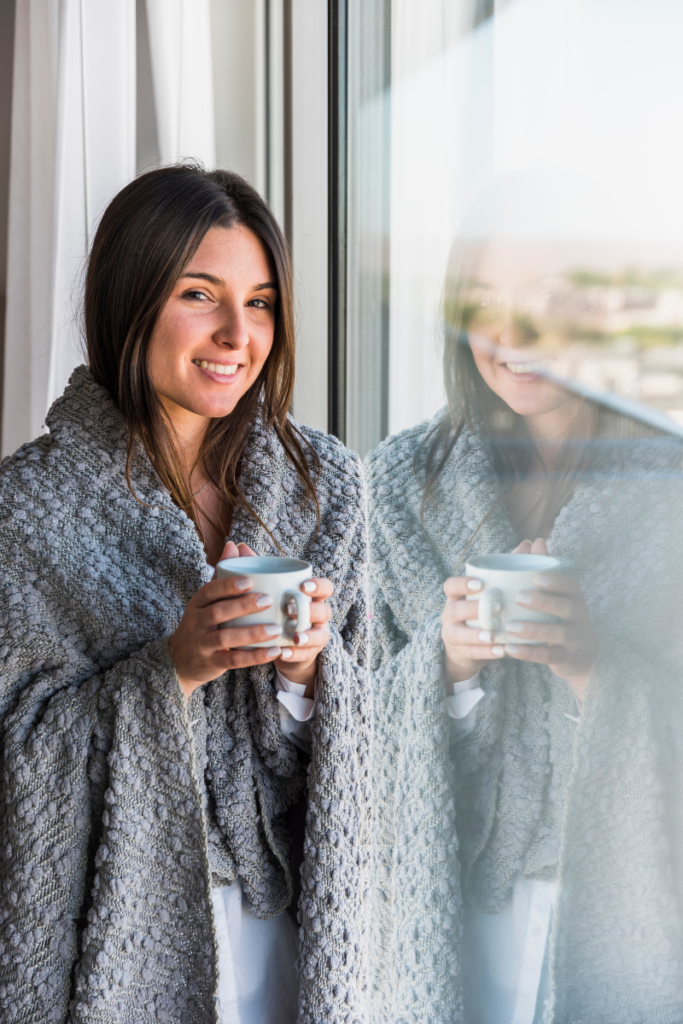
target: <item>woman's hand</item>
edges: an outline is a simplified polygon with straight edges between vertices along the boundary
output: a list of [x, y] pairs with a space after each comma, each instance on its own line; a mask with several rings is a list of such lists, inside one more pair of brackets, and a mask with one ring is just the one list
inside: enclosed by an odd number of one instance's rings
[[[578, 699], [582, 700], [595, 655], [597, 643], [585, 601], [576, 581], [570, 577], [558, 574], [540, 574], [533, 580], [537, 589], [519, 593], [516, 599], [521, 606], [554, 615], [562, 621], [556, 624], [523, 622], [508, 622], [506, 631], [522, 638], [542, 641], [546, 646], [505, 644], [505, 654], [517, 660], [547, 664], [553, 673], [571, 686]], [[544, 540], [536, 540], [532, 544], [526, 540], [515, 549], [515, 553], [548, 554]]]
[[[271, 639], [272, 628], [265, 625], [218, 629], [219, 624], [249, 614], [260, 611], [272, 604], [272, 599], [267, 595], [249, 592], [254, 586], [247, 577], [218, 579], [214, 576], [213, 580], [201, 587], [188, 603], [178, 626], [170, 638], [170, 649], [183, 692], [188, 699], [196, 688], [220, 676], [227, 670], [272, 662], [281, 656], [280, 646], [245, 650], [235, 650], [231, 648]], [[224, 549], [222, 558], [253, 555], [248, 545], [230, 543]]]
[[447, 599], [442, 615], [442, 625], [441, 636], [445, 648], [444, 669], [447, 679], [452, 682], [459, 682], [470, 678], [489, 661], [504, 658], [505, 651], [502, 645], [493, 644], [493, 633], [465, 625], [465, 620], [476, 620], [478, 616], [478, 601], [466, 601], [466, 596], [471, 596], [481, 590], [483, 585], [478, 579], [459, 576], [447, 579], [443, 586]]
[[[251, 643], [261, 642], [281, 635], [280, 628], [266, 625], [218, 628], [219, 624], [272, 606], [270, 595], [253, 593], [253, 584], [247, 577], [218, 579], [214, 578], [210, 583], [204, 585], [189, 601], [177, 628], [170, 638], [171, 653], [184, 695], [189, 698], [196, 688], [218, 677], [229, 669], [272, 663], [290, 680], [307, 685], [306, 696], [312, 696], [317, 669], [317, 656], [329, 639], [327, 624], [332, 611], [324, 602], [334, 591], [332, 584], [325, 580], [308, 580], [300, 588], [311, 596], [311, 630], [293, 636], [295, 646], [262, 648], [243, 650], [235, 649]], [[254, 555], [253, 551], [246, 545], [228, 542], [220, 559]], [[296, 617], [296, 604], [287, 611]]]
[[[312, 598], [310, 609], [311, 629], [301, 633], [293, 633], [294, 647], [282, 648], [282, 658], [276, 662], [276, 666], [283, 676], [292, 682], [306, 685], [306, 697], [312, 698], [314, 694], [314, 686], [317, 673], [317, 662], [318, 656], [329, 640], [329, 630], [328, 623], [331, 617], [331, 607], [325, 602], [334, 594], [334, 585], [327, 580], [318, 578], [305, 581], [299, 588]], [[297, 612], [296, 604], [292, 602], [287, 608], [287, 613], [295, 623]]]

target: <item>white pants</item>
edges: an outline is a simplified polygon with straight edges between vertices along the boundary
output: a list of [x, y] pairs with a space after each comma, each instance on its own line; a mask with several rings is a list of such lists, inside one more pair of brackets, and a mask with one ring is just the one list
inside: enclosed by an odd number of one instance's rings
[[295, 1024], [297, 1015], [298, 985], [296, 962], [298, 955], [298, 938], [296, 925], [286, 912], [267, 920], [255, 918], [243, 894], [239, 880], [228, 887], [216, 887], [211, 890], [219, 957], [219, 984], [218, 993], [221, 1024]]

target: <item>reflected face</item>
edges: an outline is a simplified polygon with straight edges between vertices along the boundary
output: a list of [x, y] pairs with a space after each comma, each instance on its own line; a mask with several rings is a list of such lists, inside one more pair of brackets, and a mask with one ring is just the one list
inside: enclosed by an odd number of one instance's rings
[[566, 404], [566, 391], [543, 376], [543, 353], [535, 343], [539, 337], [532, 322], [517, 309], [516, 296], [533, 290], [535, 283], [533, 279], [523, 282], [512, 291], [499, 276], [495, 247], [486, 248], [474, 270], [473, 278], [477, 283], [467, 298], [467, 329], [475, 364], [485, 383], [516, 413], [522, 416], [536, 416], [550, 413]]
[[274, 272], [265, 247], [253, 232], [241, 225], [230, 228], [213, 228], [206, 235], [176, 284], [158, 319], [151, 341], [148, 366], [153, 386], [172, 420], [196, 417], [203, 419], [223, 417], [231, 413], [241, 398], [257, 379], [271, 350], [274, 337], [277, 291]]

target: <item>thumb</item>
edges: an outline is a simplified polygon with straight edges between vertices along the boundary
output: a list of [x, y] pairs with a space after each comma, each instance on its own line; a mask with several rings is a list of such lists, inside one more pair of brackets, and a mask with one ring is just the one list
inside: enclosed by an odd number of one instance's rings
[[[227, 541], [223, 549], [223, 551], [218, 561], [238, 557], [240, 553], [236, 544], [232, 541]], [[217, 574], [214, 572], [214, 580]]]

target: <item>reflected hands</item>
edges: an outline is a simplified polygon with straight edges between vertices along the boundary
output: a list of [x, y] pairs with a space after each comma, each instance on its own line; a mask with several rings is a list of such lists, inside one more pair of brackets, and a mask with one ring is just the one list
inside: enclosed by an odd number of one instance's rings
[[468, 577], [459, 576], [447, 579], [443, 586], [447, 599], [442, 615], [441, 638], [445, 646], [444, 671], [447, 679], [451, 682], [459, 682], [470, 678], [489, 661], [504, 658], [505, 652], [504, 646], [492, 644], [493, 633], [465, 625], [467, 620], [476, 620], [478, 615], [478, 602], [465, 599], [483, 588], [481, 581]]
[[[582, 700], [595, 656], [597, 641], [583, 596], [575, 580], [570, 577], [558, 574], [540, 574], [534, 581], [538, 589], [522, 592], [517, 596], [517, 603], [527, 608], [551, 614], [562, 620], [556, 624], [523, 622], [507, 624], [507, 633], [513, 632], [521, 638], [542, 641], [546, 646], [505, 644], [505, 654], [517, 660], [547, 664], [554, 675], [566, 681], [573, 689], [578, 699]], [[547, 554], [547, 546], [541, 538], [533, 542], [523, 541], [513, 553]]]

